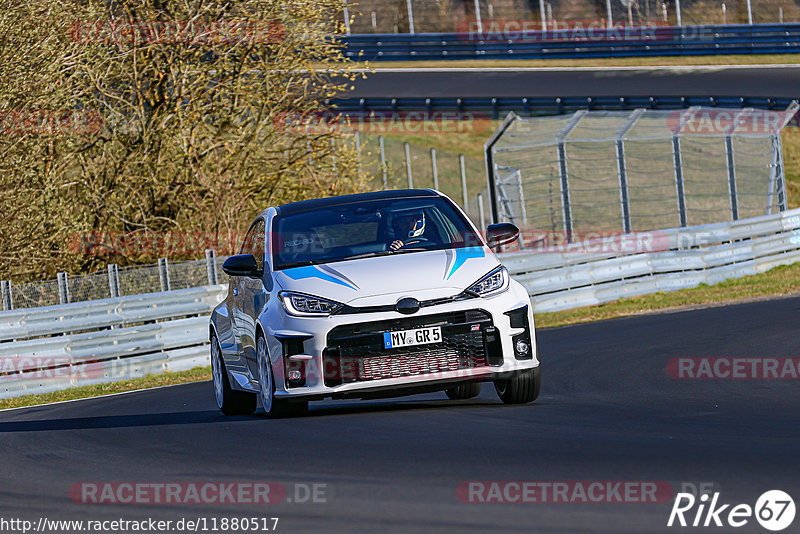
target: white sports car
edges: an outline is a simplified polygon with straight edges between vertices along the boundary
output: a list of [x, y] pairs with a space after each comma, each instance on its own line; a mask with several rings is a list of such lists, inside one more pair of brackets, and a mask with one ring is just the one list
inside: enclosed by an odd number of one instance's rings
[[218, 406], [226, 414], [253, 413], [259, 397], [266, 414], [273, 416], [297, 415], [307, 409], [308, 401], [330, 398], [374, 398], [444, 390], [452, 400], [478, 396], [482, 382], [491, 380], [504, 403], [527, 403], [536, 399], [541, 385], [530, 300], [525, 289], [511, 278], [490, 248], [516, 240], [520, 231], [509, 223], [489, 225], [485, 242], [468, 218], [449, 198], [433, 190], [403, 190], [359, 194], [298, 202], [264, 210], [254, 221], [246, 236], [240, 254], [227, 258], [222, 269], [231, 277], [227, 299], [214, 309], [209, 323], [214, 392]]

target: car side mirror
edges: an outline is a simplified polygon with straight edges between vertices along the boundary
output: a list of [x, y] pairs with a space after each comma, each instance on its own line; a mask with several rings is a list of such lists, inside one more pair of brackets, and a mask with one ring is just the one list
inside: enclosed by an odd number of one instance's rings
[[262, 278], [263, 272], [258, 267], [255, 257], [251, 254], [240, 254], [229, 257], [223, 264], [222, 268], [225, 273], [231, 276], [242, 276], [254, 278]]
[[494, 247], [514, 242], [519, 238], [520, 231], [514, 224], [508, 223], [495, 223], [497, 224], [492, 224], [487, 227], [486, 239], [489, 247]]

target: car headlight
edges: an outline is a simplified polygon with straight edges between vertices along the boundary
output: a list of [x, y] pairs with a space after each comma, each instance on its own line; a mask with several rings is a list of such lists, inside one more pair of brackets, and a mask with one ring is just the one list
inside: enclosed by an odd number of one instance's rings
[[489, 273], [468, 288], [467, 291], [484, 297], [499, 293], [506, 290], [509, 286], [509, 276], [507, 270], [504, 266], [500, 266]]
[[292, 315], [299, 316], [327, 316], [334, 313], [343, 307], [341, 303], [309, 295], [290, 292], [281, 292], [280, 297], [287, 312]]

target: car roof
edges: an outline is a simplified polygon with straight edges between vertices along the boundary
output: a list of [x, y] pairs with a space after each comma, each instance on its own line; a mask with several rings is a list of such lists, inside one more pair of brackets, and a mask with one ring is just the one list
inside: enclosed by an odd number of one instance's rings
[[301, 201], [285, 204], [276, 208], [278, 214], [284, 215], [325, 208], [341, 205], [386, 199], [396, 199], [420, 197], [437, 197], [441, 196], [435, 191], [430, 189], [406, 189], [402, 190], [391, 190], [354, 194], [337, 196]]

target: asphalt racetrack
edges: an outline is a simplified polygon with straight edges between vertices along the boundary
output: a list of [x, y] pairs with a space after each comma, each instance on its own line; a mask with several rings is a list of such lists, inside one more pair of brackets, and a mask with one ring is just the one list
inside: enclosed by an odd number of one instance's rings
[[354, 91], [346, 93], [345, 98], [467, 98], [608, 97], [663, 96], [796, 98], [800, 96], [800, 65], [686, 67], [532, 68], [485, 68], [399, 69], [383, 68], [378, 64], [374, 73], [368, 73], [366, 78], [353, 81]]
[[[488, 383], [478, 399], [456, 403], [439, 394], [373, 401], [343, 401], [312, 404], [310, 416], [292, 420], [270, 420], [260, 416], [226, 418], [216, 410], [210, 383], [199, 383], [97, 399], [0, 412], [3, 517], [30, 519], [124, 519], [264, 516], [280, 518], [277, 532], [454, 532], [602, 532], [625, 533], [692, 531], [731, 532], [732, 528], [666, 528], [673, 495], [660, 502], [469, 503], [457, 489], [470, 481], [653, 481], [678, 491], [686, 484], [705, 484], [720, 492], [722, 502], [753, 504], [765, 490], [780, 489], [800, 497], [800, 398], [797, 380], [685, 380], [670, 378], [665, 370], [672, 357], [798, 357], [800, 297], [629, 318], [540, 331], [538, 337], [543, 364], [543, 394], [534, 405], [502, 406]], [[289, 500], [306, 484], [324, 485], [324, 502], [285, 502], [267, 505], [82, 504], [69, 498], [70, 487], [84, 482], [273, 481], [286, 486]], [[766, 532], [753, 519], [737, 532]]]

